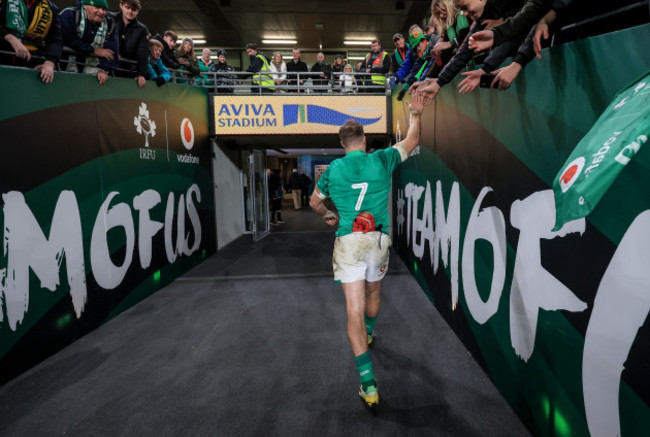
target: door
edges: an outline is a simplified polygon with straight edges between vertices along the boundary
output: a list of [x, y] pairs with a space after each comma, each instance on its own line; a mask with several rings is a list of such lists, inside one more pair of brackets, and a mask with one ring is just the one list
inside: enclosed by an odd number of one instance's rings
[[252, 218], [251, 223], [254, 241], [258, 241], [269, 233], [269, 210], [268, 187], [268, 181], [266, 171], [266, 156], [264, 151], [258, 150], [253, 150], [249, 157], [249, 189]]

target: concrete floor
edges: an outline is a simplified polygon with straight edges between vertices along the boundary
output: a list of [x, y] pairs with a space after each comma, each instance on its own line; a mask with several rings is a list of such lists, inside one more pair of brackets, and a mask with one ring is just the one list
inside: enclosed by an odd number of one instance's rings
[[357, 397], [358, 379], [346, 335], [345, 302], [339, 285], [332, 283], [331, 270], [332, 231], [313, 214], [305, 210], [284, 212], [286, 223], [273, 228], [271, 234], [255, 244], [245, 235], [178, 280], [45, 361], [0, 388], [0, 436], [348, 436], [359, 435], [403, 436], [526, 436], [530, 434], [427, 299], [397, 256], [393, 253], [382, 296], [382, 309], [376, 326], [377, 342], [371, 353], [380, 393], [379, 415], [374, 418]]

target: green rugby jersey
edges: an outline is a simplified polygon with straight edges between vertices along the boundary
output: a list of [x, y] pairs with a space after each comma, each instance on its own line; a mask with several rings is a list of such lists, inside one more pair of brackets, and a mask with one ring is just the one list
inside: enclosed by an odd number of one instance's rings
[[335, 236], [342, 236], [352, 233], [354, 219], [360, 213], [366, 211], [373, 215], [377, 229], [381, 224], [381, 231], [388, 234], [389, 222], [389, 216], [387, 206], [391, 185], [391, 174], [395, 169], [407, 156], [402, 157], [398, 148], [390, 147], [370, 154], [360, 151], [350, 151], [343, 157], [332, 162], [323, 174], [317, 184], [321, 199], [331, 198], [339, 212], [339, 227]]

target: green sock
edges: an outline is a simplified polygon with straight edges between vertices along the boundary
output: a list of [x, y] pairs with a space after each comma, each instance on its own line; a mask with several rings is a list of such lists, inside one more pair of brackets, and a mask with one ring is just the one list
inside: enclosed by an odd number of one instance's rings
[[370, 317], [366, 315], [364, 315], [366, 329], [368, 334], [372, 334], [374, 331], [374, 329], [377, 317]]
[[360, 380], [364, 390], [371, 385], [376, 385], [375, 377], [372, 369], [372, 365], [369, 353], [367, 352], [355, 358], [358, 374], [359, 372]]

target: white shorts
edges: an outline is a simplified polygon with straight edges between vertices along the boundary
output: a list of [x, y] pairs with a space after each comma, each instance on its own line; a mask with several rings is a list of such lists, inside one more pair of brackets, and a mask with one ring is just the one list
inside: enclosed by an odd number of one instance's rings
[[[334, 278], [336, 282], [348, 283], [363, 280], [370, 282], [375, 282], [383, 279], [387, 271], [389, 258], [389, 248], [392, 244], [390, 235], [377, 231], [367, 233], [355, 232], [341, 237], [337, 237], [335, 241], [332, 262], [333, 262]], [[381, 238], [381, 248], [379, 243]]]

